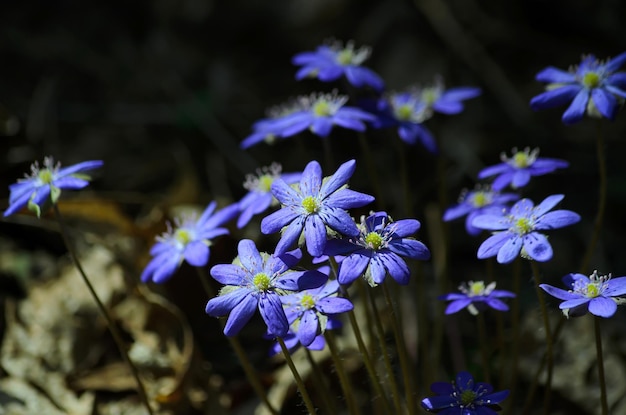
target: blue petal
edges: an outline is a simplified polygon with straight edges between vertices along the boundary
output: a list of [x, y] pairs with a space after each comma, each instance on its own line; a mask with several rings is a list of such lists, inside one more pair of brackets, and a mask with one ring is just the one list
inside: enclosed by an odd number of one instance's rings
[[318, 214], [311, 214], [306, 219], [304, 230], [307, 250], [312, 256], [317, 257], [322, 255], [323, 253], [327, 238], [326, 226]]
[[519, 236], [515, 235], [507, 240], [502, 246], [499, 250], [496, 257], [498, 263], [509, 263], [513, 261], [519, 254], [521, 250], [523, 244], [523, 240]]
[[539, 110], [548, 109], [563, 106], [570, 102], [581, 92], [585, 91], [581, 85], [567, 85], [550, 90], [533, 97], [530, 102], [531, 108], [536, 111]]
[[289, 330], [289, 326], [282, 304], [278, 295], [274, 293], [268, 293], [261, 295], [258, 305], [260, 313], [268, 328], [268, 332], [273, 335], [279, 337], [285, 336]]
[[487, 298], [484, 302], [490, 307], [496, 310], [503, 311], [508, 311], [509, 309], [508, 305], [502, 301], [498, 299], [494, 298]]
[[472, 226], [482, 229], [487, 230], [491, 230], [496, 231], [508, 229], [510, 226], [510, 222], [507, 218], [502, 215], [495, 215], [490, 213], [476, 216], [472, 222]]
[[236, 286], [245, 285], [247, 276], [249, 276], [244, 269], [237, 265], [231, 264], [217, 264], [212, 267], [210, 271], [211, 276], [217, 281], [225, 285], [231, 285]]
[[87, 180], [75, 177], [69, 176], [65, 176], [67, 177], [62, 177], [58, 179], [53, 182], [55, 186], [61, 189], [81, 189], [87, 186], [89, 183]]
[[589, 303], [589, 312], [597, 316], [607, 318], [613, 316], [617, 310], [617, 304], [614, 300], [604, 297], [600, 296], [592, 299]]
[[186, 261], [191, 265], [195, 267], [202, 267], [206, 265], [209, 261], [210, 251], [208, 246], [204, 242], [200, 241], [193, 241], [186, 245], [183, 255]]
[[538, 217], [543, 215], [557, 205], [565, 196], [561, 194], [556, 194], [547, 197], [539, 204], [534, 208], [533, 214]]
[[551, 259], [553, 255], [553, 251], [551, 246], [547, 239], [544, 235], [535, 232], [531, 232], [533, 233], [528, 234], [523, 237], [523, 245], [526, 252], [533, 260], [541, 262], [545, 262]]
[[333, 119], [329, 117], [315, 117], [312, 122], [310, 128], [311, 132], [321, 137], [326, 138], [331, 133], [333, 125]]
[[[248, 291], [248, 295], [245, 295], [235, 307], [231, 310], [224, 329], [224, 334], [229, 337], [237, 335], [242, 328], [243, 328], [256, 312], [259, 303], [258, 298], [247, 290], [241, 288], [241, 291]], [[209, 305], [207, 303], [207, 310], [209, 309]], [[221, 298], [217, 297], [215, 300]], [[208, 311], [207, 314], [211, 315]]]
[[495, 165], [487, 167], [481, 170], [478, 174], [478, 178], [481, 179], [500, 174], [513, 169], [512, 166], [507, 163], [500, 163]]
[[354, 307], [352, 303], [348, 299], [336, 297], [329, 298], [324, 298], [317, 301], [316, 307], [321, 313], [326, 314], [338, 314], [352, 310]]
[[320, 219], [331, 228], [343, 235], [353, 237], [358, 235], [359, 231], [353, 219], [345, 210], [326, 207], [319, 212]]
[[70, 166], [60, 169], [57, 174], [57, 177], [61, 177], [73, 174], [81, 171], [90, 170], [103, 166], [103, 161], [97, 160], [92, 161], [87, 161], [83, 162]]
[[[298, 240], [302, 232], [304, 225], [305, 218], [303, 216], [299, 216], [293, 221], [289, 225], [283, 232], [281, 238], [278, 243], [273, 254], [280, 255], [288, 251]], [[262, 227], [262, 233], [263, 231], [263, 225]]]
[[274, 181], [271, 186], [271, 191], [273, 195], [282, 205], [287, 206], [300, 206], [303, 197], [294, 189], [290, 186], [283, 180], [279, 178]]
[[615, 97], [610, 93], [601, 88], [594, 88], [591, 94], [593, 102], [600, 113], [605, 117], [611, 120], [615, 118], [617, 111], [617, 101]]
[[288, 207], [284, 207], [274, 212], [262, 219], [261, 224], [261, 232], [264, 234], [270, 234], [275, 233], [279, 231], [285, 226], [298, 220], [298, 217], [301, 215], [296, 211]]
[[571, 292], [546, 284], [541, 284], [538, 286], [549, 294], [554, 297], [563, 300], [577, 300], [581, 298], [581, 294], [578, 294]]
[[562, 84], [572, 83], [576, 81], [575, 74], [550, 66], [542, 70], [536, 75], [535, 79], [540, 82]]
[[626, 295], [626, 277], [619, 277], [610, 279], [606, 284], [606, 287], [603, 293], [604, 296], [609, 296], [614, 297], [619, 296]]
[[238, 244], [238, 257], [241, 264], [243, 268], [253, 275], [262, 271], [264, 262], [262, 257], [259, 252], [253, 240], [246, 239], [242, 239]]
[[356, 168], [356, 160], [349, 160], [341, 165], [333, 175], [325, 181], [320, 192], [320, 198], [324, 199], [336, 191], [345, 184], [348, 183], [347, 182], [353, 174]]
[[589, 91], [585, 89], [581, 89], [576, 96], [568, 108], [564, 113], [562, 117], [562, 121], [567, 125], [575, 123], [581, 120], [583, 116], [586, 111], [589, 98]]
[[345, 188], [337, 191], [332, 194], [325, 199], [325, 204], [336, 208], [345, 209], [355, 208], [364, 206], [374, 201], [375, 200], [373, 196]]
[[626, 61], [626, 52], [624, 52], [607, 62], [607, 63], [604, 68], [607, 72], [613, 72], [619, 69]]
[[495, 256], [504, 244], [510, 239], [514, 237], [514, 234], [507, 232], [498, 232], [493, 235], [484, 241], [480, 246], [477, 253], [477, 259], [483, 259]]
[[445, 315], [453, 314], [465, 308], [471, 304], [472, 300], [469, 298], [464, 298], [466, 299], [461, 299], [453, 301], [448, 305], [445, 311]]
[[523, 187], [527, 185], [530, 180], [531, 175], [529, 169], [517, 169], [513, 174], [511, 182], [511, 187], [514, 189], [518, 189]]
[[571, 225], [580, 221], [581, 217], [577, 213], [567, 210], [558, 210], [553, 212], [549, 212], [539, 218], [535, 224], [535, 229], [538, 230], [551, 229], [555, 229]]
[[362, 275], [363, 275], [370, 261], [370, 257], [360, 253], [355, 253], [345, 258], [339, 270], [338, 280], [340, 284], [346, 285], [351, 283]]
[[215, 297], [209, 300], [205, 308], [205, 312], [210, 316], [215, 317], [220, 317], [229, 313], [239, 304], [243, 301], [246, 296], [250, 295], [255, 302], [254, 309], [256, 309], [256, 300], [249, 290], [244, 288], [240, 288], [230, 292], [227, 294]]
[[304, 170], [300, 179], [300, 191], [303, 197], [311, 196], [313, 197], [317, 197], [320, 191], [322, 183], [322, 170], [320, 164], [316, 161], [310, 161], [306, 166]]
[[319, 325], [318, 318], [314, 310], [308, 310], [303, 313], [301, 318], [297, 333], [300, 343], [305, 346], [309, 346], [314, 340], [318, 333]]
[[451, 221], [466, 215], [473, 210], [475, 210], [473, 206], [467, 203], [460, 203], [449, 208], [445, 211], [442, 220], [445, 222]]
[[401, 285], [405, 285], [409, 283], [410, 272], [408, 267], [406, 263], [397, 255], [393, 253], [380, 252], [377, 256], [384, 265], [388, 272], [397, 283]]
[[430, 259], [430, 252], [428, 248], [421, 242], [416, 240], [407, 238], [404, 238], [400, 240], [395, 239], [388, 245], [388, 249], [396, 254], [417, 260], [426, 260]]

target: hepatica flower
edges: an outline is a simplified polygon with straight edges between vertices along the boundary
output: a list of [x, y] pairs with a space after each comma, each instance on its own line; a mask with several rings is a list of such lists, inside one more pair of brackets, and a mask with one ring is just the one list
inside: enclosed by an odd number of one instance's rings
[[369, 86], [380, 92], [384, 87], [384, 83], [380, 76], [370, 69], [361, 66], [363, 62], [369, 58], [371, 51], [368, 47], [355, 48], [354, 42], [348, 42], [345, 46], [340, 42], [336, 42], [330, 45], [324, 45], [318, 46], [316, 50], [312, 52], [303, 52], [296, 55], [292, 58], [292, 63], [300, 68], [296, 74], [296, 79], [301, 80], [308, 77], [316, 78], [324, 82], [334, 81], [345, 75], [349, 83], [358, 88]]
[[243, 185], [249, 192], [240, 200], [239, 205], [241, 213], [237, 221], [237, 227], [242, 228], [250, 221], [253, 216], [263, 212], [273, 205], [277, 205], [278, 201], [273, 196], [271, 192], [271, 185], [277, 178], [281, 178], [285, 183], [290, 184], [300, 181], [301, 173], [282, 173], [282, 166], [277, 163], [273, 163], [269, 166], [258, 169], [256, 175], [250, 174], [246, 176], [246, 180]]
[[490, 384], [481, 382], [475, 382], [471, 374], [467, 372], [459, 372], [452, 383], [438, 382], [431, 384], [431, 389], [437, 396], [426, 398], [421, 401], [421, 405], [425, 410], [443, 415], [495, 415], [497, 410], [501, 409], [498, 404], [504, 400], [509, 394], [508, 390], [494, 392], [493, 388]]
[[324, 333], [329, 316], [335, 315], [349, 311], [353, 309], [353, 304], [347, 299], [336, 296], [339, 288], [339, 283], [335, 280], [327, 282], [326, 285], [316, 289], [307, 290], [281, 297], [281, 301], [285, 307], [286, 314], [290, 323], [299, 322], [296, 333], [299, 341], [303, 346], [307, 347], [311, 345], [319, 335]]
[[193, 217], [175, 220], [175, 228], [168, 224], [168, 230], [157, 238], [157, 243], [151, 248], [150, 252], [153, 257], [141, 274], [141, 279], [144, 283], [150, 280], [156, 283], [162, 283], [168, 280], [185, 260], [191, 265], [197, 267], [205, 266], [209, 262], [210, 252], [210, 247], [214, 238], [228, 233], [228, 229], [221, 226], [235, 217], [239, 211], [237, 204], [233, 204], [215, 212], [217, 203], [212, 201], [197, 220]]
[[501, 154], [501, 163], [485, 168], [478, 173], [478, 178], [483, 179], [494, 176], [497, 176], [491, 185], [494, 190], [501, 190], [509, 185], [515, 189], [524, 187], [528, 184], [532, 176], [539, 176], [551, 173], [557, 169], [569, 167], [569, 163], [563, 160], [550, 158], [540, 158], [538, 147], [531, 151], [528, 147], [521, 151], [513, 148], [511, 157], [507, 157], [505, 153]]
[[444, 313], [447, 315], [455, 313], [465, 308], [473, 315], [477, 315], [481, 311], [489, 307], [501, 311], [508, 311], [509, 307], [499, 298], [510, 298], [515, 297], [514, 293], [504, 290], [495, 290], [496, 283], [492, 282], [487, 285], [482, 281], [470, 281], [459, 286], [460, 293], [450, 293], [437, 297], [441, 300], [450, 301]]
[[477, 216], [471, 224], [477, 228], [494, 231], [494, 234], [482, 243], [478, 250], [478, 258], [481, 259], [496, 256], [499, 263], [507, 263], [511, 262], [521, 253], [525, 256], [536, 261], [543, 262], [550, 260], [553, 255], [553, 250], [547, 238], [541, 231], [556, 229], [576, 223], [581, 219], [577, 213], [567, 210], [549, 211], [563, 199], [564, 195], [552, 195], [543, 200], [539, 205], [535, 206], [531, 200], [523, 199], [517, 202], [511, 209], [509, 213], [500, 215], [488, 214]]
[[393, 222], [385, 212], [371, 213], [367, 218], [363, 217], [359, 226], [359, 235], [341, 240], [330, 240], [324, 254], [333, 255], [346, 255], [341, 264], [338, 276], [339, 284], [349, 284], [362, 275], [370, 285], [374, 286], [382, 283], [388, 272], [399, 284], [406, 285], [409, 281], [410, 271], [402, 256], [418, 260], [426, 260], [430, 258], [430, 253], [427, 247], [421, 242], [409, 237], [419, 230], [420, 222], [414, 219], [406, 219]]
[[532, 109], [539, 110], [569, 105], [562, 117], [562, 121], [566, 124], [572, 124], [581, 120], [585, 112], [590, 116], [614, 119], [618, 109], [618, 101], [623, 101], [626, 97], [626, 72], [616, 72], [626, 61], [626, 51], [613, 59], [609, 59], [605, 62], [598, 61], [594, 55], [585, 56], [579, 65], [571, 68], [567, 71], [561, 70], [551, 66], [544, 69], [536, 75], [536, 80], [547, 83], [547, 91], [533, 98], [530, 103]]
[[481, 228], [475, 228], [472, 224], [474, 218], [482, 214], [490, 213], [501, 213], [508, 203], [519, 199], [519, 195], [512, 193], [500, 193], [488, 187], [478, 187], [472, 191], [463, 190], [457, 204], [452, 206], [445, 211], [443, 217], [443, 221], [451, 221], [461, 217], [466, 216], [465, 226], [468, 234], [475, 236], [481, 232]]
[[617, 309], [617, 298], [626, 294], [626, 277], [611, 278], [611, 274], [603, 276], [594, 271], [592, 275], [588, 277], [582, 274], [576, 273], [567, 274], [563, 279], [564, 284], [570, 289], [568, 291], [545, 284], [540, 284], [541, 288], [554, 297], [564, 300], [558, 307], [568, 316], [577, 316], [584, 315], [588, 311], [596, 316], [607, 318], [613, 316]]
[[334, 125], [361, 132], [366, 130], [366, 126], [365, 122], [372, 122], [376, 120], [375, 116], [361, 109], [344, 105], [348, 102], [348, 97], [334, 92], [330, 94], [313, 94], [307, 97], [300, 97], [299, 103], [301, 109], [288, 116], [289, 123], [280, 131], [280, 136], [285, 137], [294, 135], [308, 129], [314, 134], [323, 138], [327, 137], [331, 132]]
[[82, 189], [89, 184], [89, 177], [82, 172], [92, 170], [103, 165], [103, 161], [87, 161], [63, 168], [61, 168], [60, 163], [55, 163], [52, 157], [44, 157], [43, 167], [36, 162], [31, 165], [31, 175], [26, 175], [16, 183], [9, 186], [10, 194], [8, 207], [2, 216], [6, 217], [13, 214], [26, 206], [39, 217], [41, 213], [41, 208], [48, 200], [56, 204], [61, 194], [61, 189]]
[[238, 245], [238, 256], [232, 264], [221, 264], [213, 266], [210, 271], [212, 278], [225, 285], [221, 290], [219, 296], [209, 300], [205, 310], [208, 315], [215, 317], [229, 315], [223, 333], [228, 336], [234, 336], [242, 329], [258, 309], [271, 335], [279, 337], [285, 336], [289, 329], [289, 324], [282, 305], [280, 297], [287, 291], [298, 291], [321, 286], [327, 280], [327, 276], [317, 271], [294, 271], [289, 268], [296, 264], [302, 254], [298, 251], [279, 256], [259, 252], [252, 240], [241, 240]]
[[285, 252], [303, 236], [309, 253], [315, 257], [322, 255], [327, 239], [327, 226], [343, 235], [350, 236], [355, 236], [359, 234], [359, 230], [353, 220], [345, 209], [360, 207], [372, 202], [374, 197], [344, 187], [356, 168], [356, 163], [353, 159], [339, 166], [335, 174], [322, 180], [322, 174], [321, 167], [317, 161], [312, 161], [306, 166], [299, 183], [299, 187], [295, 189], [287, 184], [284, 180], [276, 179], [271, 186], [272, 193], [281, 204], [282, 208], [266, 217], [261, 221], [261, 232], [265, 234], [276, 233], [285, 227], [280, 240], [276, 247], [276, 254], [280, 255]]
[[291, 125], [292, 121], [291, 115], [301, 110], [301, 104], [296, 101], [273, 107], [268, 112], [268, 117], [260, 120], [254, 123], [252, 129], [254, 131], [239, 144], [242, 149], [246, 149], [263, 141], [269, 144], [273, 144], [278, 138], [285, 138], [284, 131]]
[[379, 128], [390, 127], [396, 127], [399, 137], [408, 144], [413, 145], [419, 142], [429, 151], [434, 154], [437, 150], [435, 140], [431, 133], [422, 123], [432, 116], [432, 109], [421, 98], [421, 92], [418, 90], [387, 94], [378, 104], [378, 110], [381, 114], [378, 121], [374, 125]]

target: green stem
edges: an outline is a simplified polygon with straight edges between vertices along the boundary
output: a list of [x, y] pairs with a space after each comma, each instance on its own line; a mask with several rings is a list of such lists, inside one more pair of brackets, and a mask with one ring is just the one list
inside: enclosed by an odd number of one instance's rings
[[601, 119], [596, 121], [597, 130], [596, 139], [596, 151], [599, 175], [599, 195], [597, 213], [594, 223], [594, 227], [592, 235], [581, 265], [580, 270], [583, 274], [587, 275], [589, 271], [588, 269], [590, 261], [598, 241], [602, 226], [604, 214], [606, 206], [607, 192], [607, 170]]
[[595, 316], [594, 317], [594, 327], [596, 344], [597, 356], [598, 373], [601, 393], [601, 397], [602, 415], [608, 415], [609, 413], [605, 378], [602, 348], [602, 343], [600, 323], [600, 318]]
[[544, 414], [547, 415], [550, 413], [551, 388], [553, 371], [553, 349], [552, 338], [549, 319], [543, 291], [539, 285], [541, 281], [540, 278], [540, 274], [538, 266], [536, 262], [531, 260], [531, 265], [533, 272], [536, 293], [538, 298], [542, 314], [546, 337], [547, 347], [546, 353], [547, 371], [547, 375], [545, 387], [544, 401], [543, 406]]
[[318, 395], [321, 396], [324, 407], [324, 413], [331, 414], [335, 414], [339, 412], [332, 397], [333, 395], [326, 379], [308, 347], [303, 347], [312, 370], [312, 375], [316, 386], [320, 388]]
[[372, 290], [368, 290], [369, 301], [375, 317], [374, 320], [378, 340], [390, 384], [395, 409], [395, 413], [400, 414], [401, 410], [400, 396], [398, 387], [390, 360], [388, 350], [385, 341], [385, 332], [380, 317], [380, 313], [376, 303], [376, 299]]
[[355, 400], [355, 395], [352, 389], [352, 386], [341, 360], [333, 333], [328, 330], [324, 332], [324, 336], [328, 345], [335, 367], [346, 401], [348, 409], [348, 413], [357, 415], [361, 413], [358, 405]]
[[54, 203], [53, 207], [56, 217], [60, 225], [62, 237], [70, 255], [77, 269], [105, 319], [110, 332], [125, 362], [130, 369], [132, 374], [136, 381], [140, 397], [149, 414], [152, 415], [153, 413], [144, 385], [140, 378], [138, 370], [130, 358], [127, 351], [126, 346], [116, 325], [106, 308], [99, 298], [95, 290], [85, 272], [70, 241], [69, 234], [66, 226], [58, 206]]
[[316, 414], [316, 410], [309, 395], [305, 385], [297, 369], [285, 344], [283, 339], [278, 336], [277, 340], [280, 346], [286, 361], [293, 375], [302, 398], [309, 413], [310, 414]]
[[488, 350], [489, 344], [487, 340], [486, 331], [485, 319], [483, 313], [479, 313], [476, 317], [480, 341], [480, 345], [482, 362], [484, 374], [484, 378], [487, 383], [491, 382], [490, 378], [489, 359], [489, 355]]
[[[234, 350], [248, 380], [257, 395], [272, 415], [278, 415], [278, 412], [269, 401], [256, 372], [244, 349], [236, 336], [225, 336]], [[216, 296], [215, 290], [211, 286], [202, 268], [196, 267], [197, 272], [203, 288], [209, 299]], [[220, 325], [223, 329], [225, 323], [223, 320], [220, 320]]]
[[399, 325], [395, 315], [396, 314], [394, 305], [387, 286], [388, 283], [384, 282], [382, 285], [385, 298], [389, 309], [393, 331], [403, 376], [405, 392], [409, 413], [412, 415], [416, 413], [417, 407], [415, 396], [415, 388], [412, 373], [414, 372], [412, 364], [409, 362], [402, 328]]

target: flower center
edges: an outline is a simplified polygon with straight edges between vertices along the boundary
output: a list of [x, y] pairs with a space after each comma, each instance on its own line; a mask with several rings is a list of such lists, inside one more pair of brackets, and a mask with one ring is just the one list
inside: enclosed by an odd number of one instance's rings
[[527, 167], [531, 164], [532, 164], [530, 161], [529, 154], [525, 152], [517, 152], [513, 157], [513, 163], [519, 168], [523, 168]]
[[319, 207], [317, 202], [315, 198], [311, 196], [306, 196], [302, 201], [302, 205], [304, 209], [307, 214], [311, 214], [316, 213]]
[[411, 120], [413, 113], [413, 109], [412, 105], [408, 104], [398, 106], [395, 110], [395, 112], [396, 118], [402, 121], [407, 121]]
[[593, 298], [597, 297], [600, 293], [600, 290], [597, 284], [590, 283], [587, 287], [586, 291], [586, 296], [589, 298]]
[[331, 115], [332, 111], [331, 105], [330, 105], [328, 101], [322, 100], [318, 100], [313, 106], [312, 110], [314, 115], [318, 117], [325, 117]]
[[517, 151], [517, 148], [513, 148], [512, 153], [513, 154], [511, 158], [506, 157], [504, 153], [501, 154], [502, 161], [506, 162], [514, 167], [519, 169], [528, 167], [532, 165], [537, 159], [539, 154], [539, 150], [540, 149], [536, 148], [531, 151], [529, 146], [522, 151]]
[[475, 282], [472, 282], [469, 286], [470, 295], [474, 296], [478, 296], [483, 294], [485, 291], [485, 285], [483, 281], [479, 281]]
[[426, 105], [431, 106], [438, 100], [441, 94], [441, 92], [439, 88], [435, 87], [430, 87], [432, 88], [425, 88], [422, 92], [421, 99]]
[[271, 187], [272, 184], [275, 178], [274, 176], [268, 175], [264, 175], [260, 177], [259, 176], [259, 181], [257, 189], [262, 192], [266, 193], [270, 191]]
[[267, 274], [263, 273], [257, 273], [253, 278], [253, 283], [256, 288], [260, 291], [268, 291], [271, 286], [270, 282], [270, 278]]
[[460, 398], [462, 405], [467, 406], [473, 403], [477, 396], [477, 394], [472, 390], [465, 390], [461, 393]]
[[338, 62], [342, 65], [347, 65], [351, 64], [354, 57], [354, 54], [352, 49], [344, 49], [339, 52], [339, 53], [337, 57]]
[[53, 179], [53, 174], [51, 170], [49, 169], [43, 169], [38, 172], [38, 178], [41, 182], [45, 184], [49, 184], [52, 183]]
[[383, 237], [377, 232], [373, 231], [368, 233], [365, 238], [365, 241], [368, 246], [375, 250], [377, 250], [380, 248], [384, 241]]
[[600, 84], [600, 82], [601, 78], [599, 74], [595, 72], [588, 72], [583, 75], [582, 82], [585, 87], [589, 89], [597, 88]]
[[305, 309], [311, 309], [315, 307], [315, 299], [309, 294], [304, 294], [301, 299], [300, 301], [300, 305]]
[[519, 234], [520, 235], [524, 235], [531, 232], [534, 228], [534, 225], [532, 221], [528, 218], [518, 218], [515, 222], [514, 229], [515, 227], [515, 232]]
[[478, 191], [476, 192], [475, 192], [471, 200], [473, 206], [476, 207], [483, 207], [490, 204], [491, 202], [491, 194], [487, 192], [483, 191]]
[[182, 229], [182, 228], [176, 230], [174, 236], [175, 240], [184, 246], [186, 246], [193, 238], [192, 234], [186, 229]]

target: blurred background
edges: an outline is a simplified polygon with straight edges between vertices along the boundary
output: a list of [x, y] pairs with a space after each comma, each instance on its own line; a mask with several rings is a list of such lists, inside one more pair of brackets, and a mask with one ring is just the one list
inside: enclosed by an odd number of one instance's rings
[[[430, 83], [440, 74], [448, 86], [479, 86], [483, 96], [467, 102], [464, 113], [454, 116], [438, 115], [425, 123], [437, 138], [441, 157], [401, 143], [394, 130], [366, 132], [375, 158], [373, 168], [362, 163], [356, 132], [336, 129], [329, 138], [335, 165], [323, 171], [330, 175], [343, 160], [358, 159], [351, 187], [369, 193], [372, 173], [384, 184], [382, 207], [396, 217], [416, 217], [424, 226], [417, 237], [431, 247], [441, 225], [431, 219], [455, 201], [463, 188], [474, 188], [479, 169], [499, 162], [500, 153], [527, 146], [541, 148], [541, 156], [568, 160], [571, 168], [535, 180], [525, 195], [538, 202], [550, 194], [565, 193], [561, 207], [581, 213], [582, 223], [552, 235], [555, 257], [543, 267], [544, 281], [558, 285], [561, 275], [576, 271], [591, 231], [597, 208], [596, 122], [587, 118], [575, 126], [565, 126], [559, 121], [564, 108], [533, 113], [527, 102], [544, 89], [533, 76], [548, 65], [565, 69], [590, 52], [602, 60], [626, 51], [626, 3], [618, 0], [590, 1], [396, 0], [293, 0], [259, 1], [162, 0], [126, 2], [108, 1], [11, 2], [4, 5], [0, 22], [0, 185], [4, 189], [25, 173], [32, 162], [51, 154], [65, 165], [98, 158], [105, 161], [92, 186], [73, 205], [71, 196], [62, 208], [78, 228], [99, 237], [85, 244], [106, 242], [113, 253], [111, 263], [122, 264], [124, 287], [132, 287], [148, 258], [149, 247], [179, 206], [234, 203], [246, 193], [242, 186], [246, 174], [277, 160], [285, 171], [301, 171], [308, 161], [325, 159], [321, 139], [308, 133], [270, 145], [262, 143], [244, 152], [239, 146], [254, 122], [266, 116], [266, 110], [295, 96], [343, 87], [311, 80], [295, 82], [291, 56], [333, 39], [371, 46], [372, 54], [366, 65], [382, 76], [390, 92]], [[63, 268], [55, 261], [66, 252], [50, 218], [17, 215], [0, 223], [1, 260], [0, 295], [3, 304], [19, 304], [29, 298], [33, 284], [51, 279]], [[166, 285], [152, 288], [185, 314], [198, 345], [198, 358], [215, 377], [217, 395], [226, 390], [229, 406], [245, 414], [252, 395], [235, 361], [219, 361], [229, 347], [220, 337], [218, 324], [202, 312], [206, 300], [192, 270], [185, 267]], [[626, 274], [626, 257], [623, 253], [626, 199], [626, 122], [621, 112], [615, 122], [602, 122], [609, 178], [609, 197], [603, 233], [592, 263], [604, 273]], [[452, 289], [461, 281], [480, 278], [485, 266], [474, 258], [480, 241], [466, 235], [461, 221], [449, 225], [448, 275]], [[259, 237], [258, 220], [243, 230], [235, 230], [212, 247], [212, 264], [232, 261], [238, 239], [250, 236], [270, 251], [276, 239]], [[409, 213], [399, 173], [399, 159], [404, 156], [409, 174]], [[265, 350], [250, 349], [271, 384], [273, 364], [265, 359]], [[626, 354], [626, 340], [622, 335], [610, 347], [620, 365]], [[495, 273], [506, 288], [510, 267], [498, 266]], [[576, 400], [565, 393], [559, 397], [564, 409]], [[424, 265], [424, 278], [435, 279], [431, 263]], [[607, 327], [624, 323], [623, 310], [619, 312]], [[252, 330], [245, 340], [254, 345], [260, 332]], [[8, 204], [8, 191], [0, 194], [0, 209]], [[117, 304], [124, 295], [114, 289], [111, 301]], [[105, 391], [105, 396], [115, 401], [118, 391]], [[0, 323], [4, 337], [8, 323]], [[11, 371], [4, 367], [5, 381]]]

